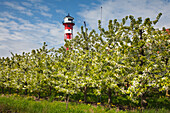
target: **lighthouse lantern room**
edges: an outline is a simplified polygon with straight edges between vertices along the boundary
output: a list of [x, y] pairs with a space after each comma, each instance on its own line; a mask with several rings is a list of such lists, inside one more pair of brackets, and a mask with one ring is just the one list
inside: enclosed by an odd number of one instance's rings
[[73, 27], [75, 24], [73, 20], [75, 19], [68, 14], [66, 17], [64, 17], [63, 25], [65, 26], [65, 30], [64, 39], [72, 39], [73, 35]]

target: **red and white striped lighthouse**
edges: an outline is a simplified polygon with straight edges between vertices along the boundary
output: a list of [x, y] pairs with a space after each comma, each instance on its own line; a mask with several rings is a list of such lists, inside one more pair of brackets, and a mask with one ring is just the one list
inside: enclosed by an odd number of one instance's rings
[[75, 24], [73, 20], [75, 19], [68, 14], [66, 17], [64, 17], [63, 25], [65, 26], [65, 30], [64, 39], [72, 39], [73, 35], [73, 27]]

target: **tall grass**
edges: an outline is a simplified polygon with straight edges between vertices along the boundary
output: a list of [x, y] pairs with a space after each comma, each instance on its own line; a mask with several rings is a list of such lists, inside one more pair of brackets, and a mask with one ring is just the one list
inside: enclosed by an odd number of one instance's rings
[[[7, 95], [3, 96], [0, 96], [0, 113], [14, 112], [21, 113], [118, 113], [116, 112], [123, 113], [130, 113], [132, 112], [139, 113], [142, 111], [139, 109], [137, 109], [129, 111], [123, 111], [119, 110], [119, 112], [116, 107], [111, 109], [109, 109], [105, 107], [100, 105], [96, 106], [94, 106], [90, 104], [85, 104], [77, 102], [70, 102], [67, 111], [66, 108], [66, 104], [63, 102], [55, 101], [51, 102], [46, 100], [41, 100], [35, 101], [32, 97], [26, 96], [28, 97], [13, 95]], [[170, 111], [170, 110], [166, 109], [148, 109], [143, 111], [143, 112], [148, 113], [169, 113]]]

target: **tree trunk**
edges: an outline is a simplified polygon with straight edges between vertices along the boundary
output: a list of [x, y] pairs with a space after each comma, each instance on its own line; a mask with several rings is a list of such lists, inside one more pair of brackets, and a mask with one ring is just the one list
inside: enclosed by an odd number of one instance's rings
[[[168, 57], [165, 59], [165, 63], [167, 67], [168, 66], [168, 62], [169, 58]], [[167, 88], [166, 92], [166, 96], [169, 97], [170, 95], [169, 94], [169, 90]]]
[[84, 89], [84, 100], [86, 104], [87, 101], [87, 86], [85, 86]]
[[26, 96], [28, 91], [27, 86], [27, 82], [25, 80], [25, 87], [26, 85], [25, 94]]
[[49, 88], [49, 98], [51, 95], [52, 87], [50, 85]]
[[169, 94], [169, 90], [167, 88], [166, 92], [166, 96], [169, 97], [170, 95]]
[[19, 93], [19, 89], [17, 87], [16, 91], [17, 95]]
[[38, 93], [38, 99], [40, 99], [41, 95], [40, 90]]
[[109, 108], [111, 108], [112, 98], [111, 99], [112, 92], [111, 94], [111, 89], [109, 87], [108, 92], [108, 100]]
[[25, 95], [29, 94], [28, 93], [28, 89], [25, 89]]
[[4, 87], [1, 87], [2, 91], [2, 94], [4, 94]]
[[146, 95], [144, 94], [142, 95], [141, 96], [141, 110], [146, 109], [146, 108], [148, 104], [146, 100]]
[[11, 88], [10, 87], [8, 88], [9, 94], [11, 94]]
[[141, 95], [141, 108], [143, 108], [143, 95]]
[[[69, 96], [69, 94], [66, 94], [65, 103], [66, 101], [66, 111], [68, 108]], [[69, 85], [68, 80], [68, 78], [66, 82], [67, 86]]]
[[65, 102], [66, 104], [66, 111], [68, 108], [69, 98], [69, 94], [66, 94]]

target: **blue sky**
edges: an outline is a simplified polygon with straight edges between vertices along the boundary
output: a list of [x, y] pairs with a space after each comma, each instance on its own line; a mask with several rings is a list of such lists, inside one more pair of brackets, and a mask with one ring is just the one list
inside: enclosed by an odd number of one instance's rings
[[57, 48], [61, 47], [64, 43], [64, 27], [62, 24], [63, 19], [68, 13], [75, 18], [74, 37], [79, 30], [85, 20], [89, 29], [97, 29], [98, 21], [101, 17], [100, 12], [101, 11], [100, 7], [102, 6], [102, 13], [103, 11], [102, 19], [103, 27], [107, 26], [108, 21], [111, 19], [116, 19], [120, 20], [124, 17], [130, 15], [134, 15], [136, 18], [139, 17], [147, 18], [148, 17], [154, 20], [158, 13], [162, 12], [163, 14], [159, 22], [155, 27], [160, 29], [163, 27], [170, 28], [170, 0], [0, 0], [0, 57], [4, 57], [11, 56], [10, 52], [21, 54], [23, 52], [28, 52], [34, 49], [40, 48], [42, 46], [43, 42], [47, 42], [49, 49], [53, 47]]

